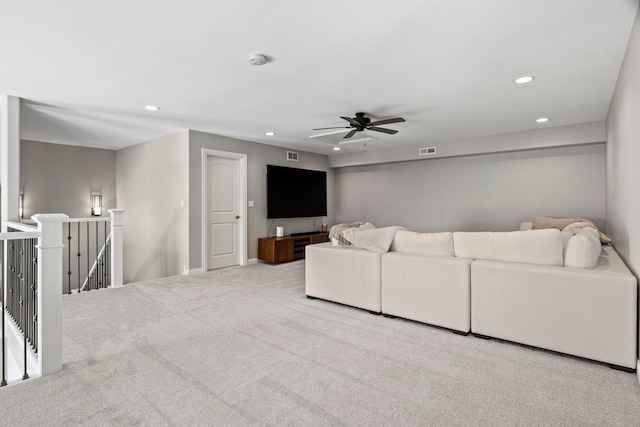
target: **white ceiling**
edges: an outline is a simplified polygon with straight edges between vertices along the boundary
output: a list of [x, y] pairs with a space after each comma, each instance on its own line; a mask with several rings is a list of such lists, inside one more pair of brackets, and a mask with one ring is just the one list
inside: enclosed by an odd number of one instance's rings
[[[396, 135], [367, 132], [376, 140], [341, 145], [341, 153], [430, 142], [605, 120], [638, 5], [638, 0], [385, 0], [236, 0], [159, 0], [0, 0], [0, 92], [23, 98], [20, 135], [24, 139], [98, 147], [121, 148], [186, 128], [329, 155], [339, 138], [309, 139], [313, 128], [346, 125], [339, 116], [352, 116], [362, 110], [375, 119], [402, 116], [407, 122], [384, 126], [399, 130]], [[249, 53], [267, 54], [271, 61], [262, 67], [249, 65]], [[537, 77], [530, 85], [515, 85], [513, 79], [529, 73]], [[552, 120], [540, 126], [534, 120], [544, 115]], [[144, 109], [149, 103], [162, 108], [155, 113]], [[264, 136], [267, 130], [277, 133], [272, 137]]]

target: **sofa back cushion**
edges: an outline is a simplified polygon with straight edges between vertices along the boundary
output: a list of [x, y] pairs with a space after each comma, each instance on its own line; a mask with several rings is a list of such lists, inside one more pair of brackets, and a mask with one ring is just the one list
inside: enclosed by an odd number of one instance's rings
[[449, 232], [427, 233], [422, 233], [403, 230], [398, 230], [396, 233], [390, 249], [391, 251], [402, 252], [407, 252], [432, 255], [454, 256], [453, 233]]
[[597, 230], [590, 228], [583, 228], [568, 240], [564, 254], [564, 266], [587, 269], [593, 269], [595, 266], [601, 253], [601, 245], [599, 233]]
[[510, 232], [453, 232], [455, 256], [476, 259], [481, 259], [561, 266], [563, 265], [563, 239], [559, 229], [543, 229], [539, 230], [516, 231]]

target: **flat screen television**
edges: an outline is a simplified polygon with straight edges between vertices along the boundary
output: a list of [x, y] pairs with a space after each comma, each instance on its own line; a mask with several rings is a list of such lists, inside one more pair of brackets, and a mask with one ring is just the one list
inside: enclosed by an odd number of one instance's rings
[[327, 216], [326, 172], [293, 168], [271, 165], [267, 165], [267, 215], [268, 219], [281, 218], [312, 217]]

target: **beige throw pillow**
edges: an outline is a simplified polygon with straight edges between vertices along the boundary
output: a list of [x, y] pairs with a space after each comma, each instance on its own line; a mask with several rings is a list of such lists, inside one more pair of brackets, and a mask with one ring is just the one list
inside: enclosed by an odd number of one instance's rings
[[578, 222], [572, 223], [565, 227], [562, 231], [571, 231], [576, 233], [580, 230], [585, 228], [589, 228], [594, 229], [598, 233], [601, 244], [610, 244], [612, 241], [612, 239], [603, 233], [599, 231], [599, 230], [592, 222], [588, 221], [584, 221], [582, 222]]
[[537, 216], [533, 218], [532, 229], [537, 229], [556, 228], [562, 231], [576, 231], [581, 228], [588, 227], [594, 228], [599, 234], [601, 243], [606, 244], [610, 244], [613, 240], [599, 230], [592, 221], [582, 218], [562, 218], [540, 217]]
[[541, 217], [535, 216], [533, 219], [532, 229], [539, 229], [556, 228], [562, 230], [570, 224], [577, 222], [584, 221], [580, 218], [561, 218]]

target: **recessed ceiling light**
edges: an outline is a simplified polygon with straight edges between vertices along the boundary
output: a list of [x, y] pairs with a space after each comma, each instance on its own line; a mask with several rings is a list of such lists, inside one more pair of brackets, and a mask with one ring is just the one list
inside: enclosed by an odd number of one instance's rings
[[146, 105], [145, 108], [146, 109], [150, 111], [155, 111], [159, 110], [159, 107], [152, 105]]
[[334, 147], [333, 150], [335, 151], [339, 151], [342, 149], [339, 147]]
[[535, 120], [537, 121], [535, 122], [540, 123], [544, 123], [549, 121], [551, 119], [547, 117], [542, 117]]
[[255, 53], [249, 55], [249, 61], [252, 65], [259, 66], [264, 65], [268, 62], [268, 58], [265, 55], [261, 54]]
[[274, 136], [275, 134], [274, 132], [270, 131], [268, 132], [266, 132], [265, 135], [268, 136]]
[[534, 80], [535, 78], [535, 76], [523, 76], [521, 77], [516, 79], [515, 82], [515, 83], [520, 84], [528, 83]]

